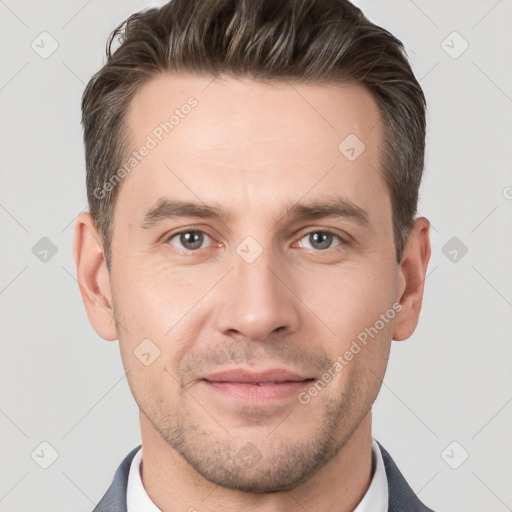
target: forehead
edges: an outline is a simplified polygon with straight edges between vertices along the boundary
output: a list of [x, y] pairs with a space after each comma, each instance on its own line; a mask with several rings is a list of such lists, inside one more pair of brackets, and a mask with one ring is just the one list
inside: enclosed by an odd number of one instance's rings
[[141, 88], [131, 103], [127, 120], [133, 150], [137, 151], [144, 146], [151, 147], [123, 180], [119, 202], [128, 201], [133, 210], [142, 210], [161, 196], [221, 203], [232, 207], [261, 213], [269, 212], [280, 203], [289, 203], [306, 195], [309, 200], [338, 191], [340, 195], [357, 201], [369, 210], [389, 206], [389, 198], [379, 169], [382, 140], [382, 125], [377, 105], [371, 94], [361, 86], [336, 84], [279, 82], [267, 83], [223, 76], [215, 79], [186, 74], [168, 74], [153, 79]]

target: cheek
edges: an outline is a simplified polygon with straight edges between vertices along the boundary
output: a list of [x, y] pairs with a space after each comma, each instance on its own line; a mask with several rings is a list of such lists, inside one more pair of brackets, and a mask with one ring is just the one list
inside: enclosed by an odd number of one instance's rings
[[[396, 284], [394, 276], [396, 272], [393, 267], [386, 269], [369, 266], [359, 266], [353, 265], [349, 268], [340, 268], [321, 277], [304, 281], [301, 288], [302, 298], [309, 307], [330, 329], [332, 334], [338, 341], [341, 347], [355, 338], [366, 329], [374, 325], [376, 321], [392, 307], [396, 296]], [[386, 329], [379, 325], [386, 335], [391, 322], [386, 322]], [[394, 318], [394, 310], [387, 316]]]
[[154, 266], [148, 265], [142, 265], [140, 261], [130, 261], [126, 266], [126, 271], [115, 280], [115, 290], [119, 305], [118, 310], [127, 324], [133, 326], [133, 331], [139, 336], [147, 336], [151, 334], [159, 338], [166, 334], [186, 313], [200, 298], [205, 285], [201, 283], [197, 276], [193, 276], [188, 271], [172, 269], [167, 266], [161, 265]]
[[365, 396], [374, 398], [380, 387], [380, 383], [384, 375], [389, 354], [396, 311], [393, 307], [394, 293], [393, 270], [381, 271], [371, 267], [354, 267], [349, 270], [333, 273], [325, 283], [326, 294], [310, 293], [309, 297], [312, 302], [308, 304], [334, 333], [329, 333], [324, 345], [332, 361], [340, 364], [331, 370], [342, 378], [336, 378], [330, 396], [338, 396], [341, 389], [346, 391], [353, 386], [357, 386], [356, 381], [364, 382]]
[[[154, 359], [146, 373], [168, 371], [175, 375], [181, 358], [191, 348], [194, 330], [189, 323], [192, 319], [196, 320], [199, 309], [195, 307], [201, 300], [208, 288], [212, 286], [208, 277], [196, 275], [191, 276], [192, 272], [165, 268], [144, 268], [132, 263], [129, 272], [119, 272], [113, 282], [113, 294], [117, 319], [124, 328], [117, 329], [121, 352], [125, 368], [133, 369], [136, 373], [140, 373], [141, 360]], [[128, 276], [126, 279], [121, 278], [122, 274]]]

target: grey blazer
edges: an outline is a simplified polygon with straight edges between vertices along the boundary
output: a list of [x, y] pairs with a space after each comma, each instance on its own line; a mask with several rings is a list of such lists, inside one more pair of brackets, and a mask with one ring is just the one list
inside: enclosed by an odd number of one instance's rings
[[[408, 484], [387, 451], [378, 442], [383, 458], [388, 481], [389, 497], [389, 505], [388, 512], [434, 512], [420, 501]], [[131, 462], [141, 445], [139, 445], [128, 454], [116, 471], [113, 482], [104, 496], [94, 509], [93, 512], [127, 512], [127, 506], [126, 499], [128, 476]]]

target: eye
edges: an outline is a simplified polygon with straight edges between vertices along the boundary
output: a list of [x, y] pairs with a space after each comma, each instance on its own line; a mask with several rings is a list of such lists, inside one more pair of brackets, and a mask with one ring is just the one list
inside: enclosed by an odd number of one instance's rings
[[[317, 230], [318, 231], [313, 231], [305, 235], [301, 240], [306, 240], [310, 245], [309, 247], [306, 245], [305, 247], [320, 250], [330, 249], [334, 238], [336, 238], [343, 243], [341, 237], [329, 231], [325, 231]], [[300, 242], [302, 247], [303, 242]]]
[[[212, 240], [207, 234], [201, 231], [197, 230], [187, 230], [175, 234], [168, 238], [168, 242], [179, 249], [189, 251], [194, 251], [201, 248], [206, 239]], [[174, 243], [171, 241], [176, 240]]]

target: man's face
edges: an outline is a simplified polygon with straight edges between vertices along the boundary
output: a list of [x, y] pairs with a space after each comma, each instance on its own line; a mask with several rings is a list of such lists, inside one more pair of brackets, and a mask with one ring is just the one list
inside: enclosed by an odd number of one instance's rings
[[[401, 298], [393, 238], [391, 200], [381, 173], [382, 126], [377, 106], [369, 92], [359, 86], [267, 84], [229, 78], [207, 79], [189, 75], [164, 75], [146, 84], [132, 102], [128, 122], [134, 150], [145, 144], [149, 134], [157, 143], [123, 181], [115, 209], [111, 285], [118, 337], [129, 384], [140, 410], [143, 430], [153, 429], [206, 479], [225, 487], [261, 492], [290, 489], [309, 478], [332, 459], [367, 416], [384, 376], [393, 330], [393, 304]], [[196, 204], [198, 208], [214, 207], [223, 217], [195, 216], [173, 207], [161, 208], [157, 214], [148, 214], [163, 202]], [[322, 216], [299, 206], [336, 205], [341, 214]], [[183, 115], [169, 133], [156, 129], [178, 109]], [[191, 95], [198, 101], [196, 107], [180, 109]], [[346, 355], [356, 341], [361, 349], [348, 361]], [[311, 391], [315, 380], [325, 383]], [[214, 375], [232, 369], [234, 374]], [[331, 380], [323, 377], [331, 369]]]

